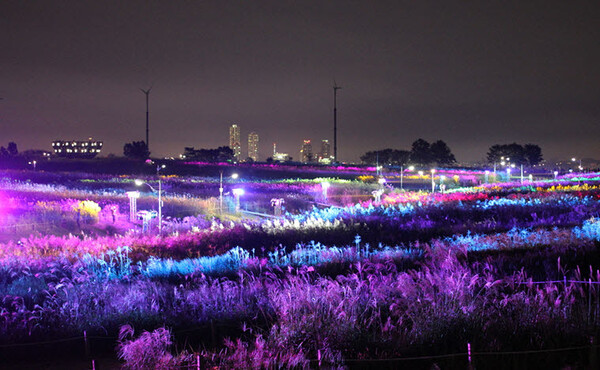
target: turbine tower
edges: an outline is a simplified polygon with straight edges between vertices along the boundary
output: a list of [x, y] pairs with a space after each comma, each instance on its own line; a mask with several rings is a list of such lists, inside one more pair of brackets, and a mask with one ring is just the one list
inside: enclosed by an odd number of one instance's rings
[[337, 90], [341, 89], [341, 87], [337, 85], [336, 81], [334, 80], [333, 90], [334, 94], [334, 149], [333, 162], [336, 163], [337, 161]]
[[147, 150], [149, 151], [149, 101], [149, 95], [152, 89], [152, 86], [146, 90], [140, 88], [140, 89], [146, 96], [146, 140]]

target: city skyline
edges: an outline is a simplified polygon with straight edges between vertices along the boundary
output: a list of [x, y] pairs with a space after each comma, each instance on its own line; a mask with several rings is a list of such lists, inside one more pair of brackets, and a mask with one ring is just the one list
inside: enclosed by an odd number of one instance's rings
[[223, 145], [222, 130], [234, 121], [261, 133], [263, 143], [278, 142], [281, 152], [296, 153], [298, 142], [307, 137], [328, 139], [333, 144], [333, 84], [344, 86], [337, 92], [338, 146], [339, 161], [356, 161], [364, 152], [386, 148], [407, 149], [417, 138], [445, 140], [460, 162], [482, 160], [491, 145], [516, 142], [540, 144], [545, 158], [599, 157], [600, 84], [597, 18], [600, 14], [597, 3], [548, 1], [543, 3], [463, 2], [454, 4], [425, 1], [417, 3], [382, 1], [285, 3], [280, 1], [171, 4], [167, 2], [148, 3], [136, 0], [120, 3], [83, 1], [49, 2], [35, 1], [5, 1], [0, 4], [0, 28], [2, 32], [0, 66], [0, 122], [5, 144], [12, 140], [24, 149], [51, 149], [50, 142], [59, 136], [82, 140], [90, 136], [104, 141], [102, 153], [122, 155], [124, 143], [145, 140], [146, 96], [139, 90], [150, 88], [150, 149], [154, 157], [176, 156], [189, 146], [208, 148]]

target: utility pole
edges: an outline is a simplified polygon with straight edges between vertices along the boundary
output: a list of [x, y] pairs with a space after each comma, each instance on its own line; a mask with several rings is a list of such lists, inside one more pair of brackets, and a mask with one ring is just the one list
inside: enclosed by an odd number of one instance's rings
[[150, 150], [149, 145], [149, 95], [152, 89], [152, 87], [148, 88], [150, 89], [145, 90], [140, 88], [140, 89], [146, 96], [146, 142], [148, 152]]
[[334, 94], [334, 157], [333, 162], [336, 163], [338, 158], [337, 155], [337, 90], [341, 89], [341, 87], [336, 84], [335, 79], [334, 82], [333, 88]]

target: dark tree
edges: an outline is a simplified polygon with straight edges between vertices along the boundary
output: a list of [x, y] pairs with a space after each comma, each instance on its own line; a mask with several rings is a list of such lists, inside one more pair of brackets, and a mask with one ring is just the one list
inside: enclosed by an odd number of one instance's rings
[[8, 145], [7, 150], [10, 156], [14, 157], [18, 155], [18, 153], [17, 144], [14, 142], [9, 142]]
[[234, 151], [228, 146], [222, 146], [217, 148], [218, 154], [217, 160], [220, 162], [229, 162], [233, 161], [234, 157]]
[[432, 157], [430, 144], [426, 141], [422, 139], [419, 139], [412, 143], [412, 148], [410, 154], [410, 159], [413, 163], [424, 166], [430, 164], [432, 161]]
[[7, 158], [9, 157], [9, 153], [7, 149], [3, 146], [1, 146], [0, 149], [0, 157], [3, 158]]
[[371, 151], [367, 152], [360, 157], [360, 160], [365, 164], [376, 164], [378, 160], [378, 151]]
[[453, 165], [456, 161], [455, 157], [452, 153], [450, 149], [444, 141], [439, 140], [433, 143], [432, 143], [430, 147], [431, 151], [432, 159], [435, 162], [439, 165]]
[[184, 155], [186, 159], [204, 162], [229, 162], [233, 160], [234, 154], [232, 149], [227, 146], [223, 146], [215, 149], [195, 149], [192, 147], [188, 147], [184, 148]]
[[533, 144], [526, 144], [524, 147], [524, 156], [526, 161], [529, 166], [533, 166], [539, 164], [543, 159], [542, 152], [541, 148], [537, 145]]
[[[524, 165], [531, 164], [537, 160], [541, 161], [541, 150], [537, 145], [527, 144], [532, 146], [530, 149], [533, 162], [530, 162], [527, 157], [525, 149], [523, 146], [516, 143], [511, 144], [495, 145], [491, 146], [487, 154], [487, 158], [490, 163], [499, 163], [504, 160], [507, 160], [507, 162], [514, 163], [518, 165]], [[538, 147], [536, 149], [532, 147]], [[538, 148], [540, 152], [537, 152]]]
[[370, 151], [366, 153], [360, 157], [361, 161], [366, 164], [377, 165], [375, 164], [384, 165], [405, 165], [408, 161], [410, 152], [404, 150], [390, 149], [386, 149], [375, 151]]
[[390, 155], [390, 164], [398, 166], [399, 165], [404, 166], [408, 163], [410, 156], [410, 152], [405, 150], [393, 150]]
[[150, 153], [146, 144], [144, 141], [132, 141], [134, 142], [124, 144], [124, 156], [130, 158], [145, 159], [149, 157]]

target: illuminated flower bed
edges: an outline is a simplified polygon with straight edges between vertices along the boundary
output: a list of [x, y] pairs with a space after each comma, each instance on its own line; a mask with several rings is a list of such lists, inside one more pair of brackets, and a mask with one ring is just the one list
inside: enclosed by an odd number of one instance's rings
[[[600, 283], [600, 258], [597, 253], [600, 237], [598, 186], [592, 179], [578, 185], [572, 178], [526, 186], [516, 184], [443, 194], [391, 193], [379, 204], [364, 202], [351, 206], [313, 210], [275, 220], [229, 222], [211, 221], [204, 230], [165, 236], [154, 235], [33, 237], [0, 245], [0, 345], [62, 340], [86, 332], [91, 336], [116, 337], [125, 323], [140, 331], [165, 327], [200, 355], [203, 365], [243, 368], [254, 362], [273, 367], [322, 365], [343, 366], [357, 360], [444, 355], [463, 351], [467, 342], [480, 352], [499, 352], [519, 350], [543, 350], [589, 344], [589, 336], [600, 335], [600, 291], [592, 284]], [[136, 334], [119, 347], [126, 360], [135, 362]], [[562, 357], [544, 353], [544, 362], [532, 358], [530, 366], [551, 365]], [[65, 207], [80, 207], [94, 211], [93, 204], [65, 203]], [[195, 356], [182, 356], [180, 365], [193, 364]], [[39, 207], [51, 210], [54, 205], [42, 199]], [[300, 192], [316, 185], [311, 183], [294, 190]], [[255, 186], [269, 190], [272, 184]], [[433, 362], [426, 359], [424, 366], [430, 367]]]

